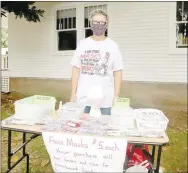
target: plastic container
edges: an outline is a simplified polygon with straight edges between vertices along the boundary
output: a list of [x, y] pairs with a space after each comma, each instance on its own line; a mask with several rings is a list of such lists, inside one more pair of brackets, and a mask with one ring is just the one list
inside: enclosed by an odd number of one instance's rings
[[135, 117], [133, 113], [133, 109], [130, 107], [128, 108], [120, 108], [122, 109], [116, 108], [112, 108], [111, 115], [110, 125], [113, 127], [118, 127], [118, 128], [123, 130], [124, 129], [130, 129], [135, 128]]
[[23, 99], [19, 100], [14, 103], [15, 107], [15, 118], [16, 118], [28, 121], [29, 122], [34, 122], [32, 123], [40, 122], [42, 118], [43, 118], [46, 116], [53, 115], [53, 114], [55, 110], [56, 99], [54, 97], [38, 95], [34, 95], [34, 96], [27, 97]]
[[72, 111], [78, 114], [82, 113], [83, 111], [83, 106], [75, 102], [69, 102], [65, 103], [62, 107], [63, 110]]
[[155, 109], [135, 109], [134, 111], [134, 115], [136, 118], [136, 120], [137, 128], [141, 130], [152, 130], [165, 131], [167, 128], [169, 121], [167, 117], [166, 117], [162, 111]]
[[60, 119], [64, 120], [69, 119], [78, 119], [81, 114], [82, 113], [83, 113], [84, 108], [80, 105], [74, 102], [69, 102], [65, 103], [65, 104], [61, 106], [61, 105], [59, 106], [58, 115], [60, 118]]

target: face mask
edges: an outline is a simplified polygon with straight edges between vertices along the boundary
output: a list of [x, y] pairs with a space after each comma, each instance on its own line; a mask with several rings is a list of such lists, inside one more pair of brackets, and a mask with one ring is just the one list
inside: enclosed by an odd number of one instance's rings
[[92, 30], [94, 35], [99, 36], [103, 35], [105, 32], [107, 28], [107, 25], [93, 24], [91, 26], [91, 30]]

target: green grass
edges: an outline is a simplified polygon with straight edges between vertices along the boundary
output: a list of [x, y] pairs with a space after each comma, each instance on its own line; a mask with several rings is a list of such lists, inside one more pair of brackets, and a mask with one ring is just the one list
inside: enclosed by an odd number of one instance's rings
[[187, 172], [187, 132], [185, 131], [176, 131], [169, 129], [167, 132], [170, 142], [169, 145], [163, 148], [162, 156], [161, 165], [164, 169], [164, 171], [168, 173], [171, 172]]
[[[173, 125], [169, 124], [169, 127], [167, 131], [167, 134], [170, 140], [169, 145], [164, 147], [162, 152], [161, 167], [165, 173], [174, 172], [187, 172], [187, 127], [187, 114], [185, 113], [178, 116], [169, 116], [170, 123], [172, 119]], [[53, 172], [50, 162], [49, 156], [46, 150], [41, 137], [38, 137], [32, 141], [27, 145], [26, 150], [30, 155], [30, 173], [36, 173]], [[2, 148], [1, 152], [2, 156], [2, 173], [7, 169], [7, 131], [2, 130], [1, 136]], [[12, 114], [14, 110], [12, 102], [10, 103], [4, 102], [6, 103], [2, 103], [1, 115], [1, 119], [5, 119]], [[17, 147], [22, 141], [22, 137], [20, 133], [14, 132], [13, 135], [13, 140], [12, 144], [13, 148]], [[24, 159], [18, 166], [16, 166], [11, 172], [20, 173], [25, 173], [25, 167], [26, 163]], [[13, 93], [11, 96], [12, 100], [24, 97], [24, 95], [21, 96]], [[21, 154], [21, 152], [18, 152], [15, 157], [12, 158], [12, 161], [16, 161]]]

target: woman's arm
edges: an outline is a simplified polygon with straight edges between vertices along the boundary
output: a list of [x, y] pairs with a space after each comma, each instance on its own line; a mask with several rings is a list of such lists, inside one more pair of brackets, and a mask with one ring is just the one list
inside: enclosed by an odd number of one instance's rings
[[80, 68], [74, 66], [72, 69], [72, 88], [70, 102], [74, 102], [76, 99], [76, 92], [79, 78], [80, 74]]
[[114, 78], [114, 90], [115, 88], [114, 94], [115, 98], [118, 97], [119, 97], [122, 85], [122, 70], [118, 70], [120, 71], [115, 71], [113, 72]]

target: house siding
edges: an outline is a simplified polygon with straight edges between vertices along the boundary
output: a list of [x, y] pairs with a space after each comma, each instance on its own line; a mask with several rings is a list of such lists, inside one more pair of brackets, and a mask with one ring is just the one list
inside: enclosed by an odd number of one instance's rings
[[[108, 4], [108, 13], [110, 18], [109, 35], [113, 40], [117, 42], [120, 47], [124, 59], [123, 79], [130, 81], [159, 82], [187, 82], [187, 55], [170, 55], [168, 46], [169, 28], [169, 7], [171, 2], [104, 2]], [[70, 79], [71, 75], [71, 67], [69, 63], [73, 54], [73, 52], [61, 55], [59, 54], [55, 54], [52, 48], [54, 37], [53, 33], [54, 23], [54, 17], [52, 12], [52, 8], [55, 2], [39, 2], [36, 7], [45, 9], [45, 18], [41, 18], [41, 23], [29, 23], [23, 19], [15, 19], [15, 17], [11, 15], [9, 17], [9, 26], [8, 30], [9, 34], [9, 77], [24, 77], [47, 78], [53, 78]], [[73, 5], [77, 4], [80, 6], [78, 2], [73, 3]], [[82, 19], [80, 16], [80, 24]]]

